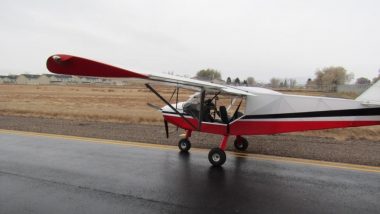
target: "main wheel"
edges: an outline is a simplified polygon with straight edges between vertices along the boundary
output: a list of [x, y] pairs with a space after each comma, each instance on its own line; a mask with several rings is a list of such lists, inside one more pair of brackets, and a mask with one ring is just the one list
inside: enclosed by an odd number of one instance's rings
[[220, 166], [224, 164], [226, 160], [226, 155], [224, 151], [222, 149], [218, 148], [214, 148], [212, 149], [211, 149], [208, 155], [208, 158], [210, 162], [213, 166]]
[[185, 138], [181, 139], [178, 143], [178, 146], [181, 152], [188, 152], [190, 150], [191, 146], [191, 144], [189, 140]]
[[248, 143], [247, 139], [244, 138], [240, 136], [236, 137], [236, 138], [234, 142], [234, 146], [237, 150], [242, 151], [246, 151], [246, 150], [248, 147]]

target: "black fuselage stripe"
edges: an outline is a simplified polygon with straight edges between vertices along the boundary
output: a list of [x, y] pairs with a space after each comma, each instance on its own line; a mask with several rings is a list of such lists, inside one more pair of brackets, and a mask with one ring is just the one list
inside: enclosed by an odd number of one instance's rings
[[[380, 116], [380, 108], [363, 108], [361, 109], [349, 109], [339, 110], [321, 111], [307, 112], [287, 113], [275, 114], [253, 115], [246, 115], [240, 119], [272, 119], [293, 118], [305, 118], [309, 117], [313, 118], [318, 117], [334, 117], [355, 116]], [[162, 112], [166, 114], [170, 114], [179, 115], [174, 112], [170, 112], [164, 111]], [[192, 115], [186, 114], [182, 114], [185, 116], [190, 116]]]
[[[172, 112], [162, 111], [162, 113], [169, 114], [179, 115], [175, 112]], [[182, 113], [183, 116], [192, 116], [186, 113]]]

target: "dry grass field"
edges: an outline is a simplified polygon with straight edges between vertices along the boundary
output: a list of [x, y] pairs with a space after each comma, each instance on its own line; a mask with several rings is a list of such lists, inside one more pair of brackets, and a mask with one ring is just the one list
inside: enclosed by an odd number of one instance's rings
[[[129, 85], [131, 86], [117, 87], [79, 86], [38, 85], [0, 85], [0, 115], [11, 115], [50, 118], [114, 122], [129, 123], [152, 124], [162, 124], [162, 118], [161, 114], [147, 105], [148, 102], [161, 106], [165, 105], [141, 84]], [[380, 142], [380, 126], [375, 126], [371, 127], [366, 127], [305, 132], [299, 133], [293, 133], [298, 135], [331, 137], [339, 140], [354, 139], [358, 140], [363, 139], [371, 140]], [[166, 98], [170, 98], [174, 88], [159, 86], [160, 91]], [[185, 100], [193, 92], [189, 91], [185, 91], [180, 94], [180, 100]], [[293, 94], [308, 94], [303, 91], [301, 92], [290, 92]], [[312, 95], [324, 95], [318, 92], [313, 92]], [[327, 96], [339, 96], [335, 94]], [[351, 95], [344, 95], [347, 97], [353, 96]]]
[[[113, 122], [142, 123], [155, 123], [160, 122], [162, 117], [160, 113], [148, 106], [146, 102], [161, 104], [159, 100], [142, 85], [123, 87], [67, 86], [62, 86], [48, 85], [44, 86], [22, 85], [0, 85], [0, 110], [2, 115], [17, 115], [38, 117], [70, 119]], [[170, 97], [171, 91], [167, 88], [163, 88], [163, 93], [166, 97]]]

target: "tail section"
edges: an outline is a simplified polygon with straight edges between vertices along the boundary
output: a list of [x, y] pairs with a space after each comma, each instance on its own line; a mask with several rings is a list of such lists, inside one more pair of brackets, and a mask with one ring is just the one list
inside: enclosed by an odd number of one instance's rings
[[380, 81], [377, 81], [376, 83], [364, 92], [358, 97], [356, 99], [357, 101], [361, 101], [363, 105], [371, 105], [380, 106]]

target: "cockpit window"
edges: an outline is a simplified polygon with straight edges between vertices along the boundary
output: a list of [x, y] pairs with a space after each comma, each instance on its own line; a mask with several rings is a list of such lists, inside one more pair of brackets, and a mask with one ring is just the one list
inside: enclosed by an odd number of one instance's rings
[[197, 93], [193, 95], [184, 103], [183, 108], [184, 112], [188, 114], [189, 114], [195, 118], [199, 118], [200, 106], [200, 93]]
[[[202, 109], [202, 120], [205, 122], [211, 122], [228, 123], [242, 116], [244, 111], [243, 106], [243, 102], [245, 101], [244, 97], [238, 96], [217, 95], [213, 94], [207, 94], [204, 101], [204, 105]], [[200, 115], [201, 108], [200, 93], [197, 93], [193, 95], [184, 103], [183, 108], [184, 112], [192, 116], [197, 119], [199, 119]]]

